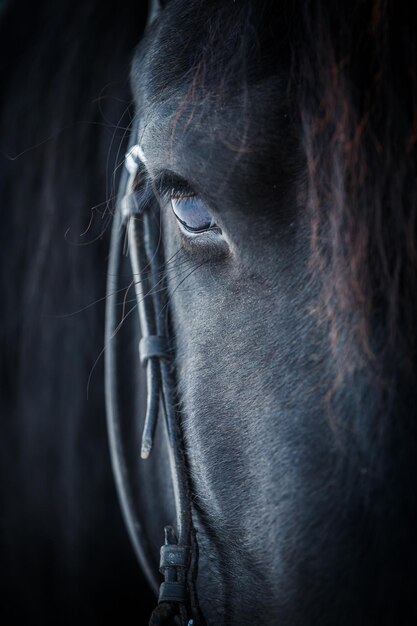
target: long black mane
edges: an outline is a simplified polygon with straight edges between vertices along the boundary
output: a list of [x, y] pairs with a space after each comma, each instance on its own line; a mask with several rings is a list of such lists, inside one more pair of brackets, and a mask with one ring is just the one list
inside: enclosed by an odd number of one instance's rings
[[103, 389], [103, 358], [105, 274], [108, 248], [108, 227], [117, 177], [115, 166], [124, 155], [126, 129], [130, 122], [129, 65], [134, 48], [144, 28], [147, 3], [88, 2], [84, 3], [12, 0], [0, 15], [1, 79], [0, 183], [1, 229], [1, 410], [2, 422], [1, 453], [1, 524], [2, 616], [4, 623], [97, 623], [105, 617], [125, 621], [147, 589], [131, 550], [118, 508], [108, 456]]

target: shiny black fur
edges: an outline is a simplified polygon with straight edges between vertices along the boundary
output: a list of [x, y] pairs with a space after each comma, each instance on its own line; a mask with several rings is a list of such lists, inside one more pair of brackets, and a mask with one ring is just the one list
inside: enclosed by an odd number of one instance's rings
[[[172, 0], [141, 44], [133, 66], [132, 81], [141, 123], [138, 139], [144, 151], [149, 176], [158, 181], [162, 171], [187, 182], [206, 205], [224, 234], [227, 245], [184, 237], [162, 190], [162, 217], [178, 384], [179, 411], [192, 486], [194, 517], [200, 548], [198, 590], [204, 613], [211, 624], [371, 625], [414, 622], [417, 609], [413, 589], [416, 581], [415, 520], [416, 427], [415, 332], [417, 293], [415, 252], [417, 207], [415, 153], [416, 63], [412, 16], [385, 2], [331, 3], [285, 3], [250, 0], [238, 3]], [[158, 450], [152, 463], [167, 505], [171, 499]], [[156, 510], [147, 529], [154, 544], [164, 520]], [[151, 494], [142, 495], [150, 507]]]

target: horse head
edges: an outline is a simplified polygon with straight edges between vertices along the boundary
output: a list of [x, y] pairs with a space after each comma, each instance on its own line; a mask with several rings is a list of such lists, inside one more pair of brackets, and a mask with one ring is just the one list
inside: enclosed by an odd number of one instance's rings
[[[172, 0], [160, 11], [135, 53], [132, 69], [137, 124], [134, 134], [141, 181], [136, 190], [141, 204], [148, 196], [157, 202], [161, 231], [154, 254], [163, 252], [164, 266], [150, 290], [163, 293], [175, 382], [174, 406], [198, 558], [194, 585], [204, 617], [211, 624], [368, 624], [409, 623], [417, 608], [411, 591], [416, 558], [412, 535], [416, 509], [411, 477], [415, 475], [415, 337], [413, 325], [416, 309], [415, 244], [416, 193], [413, 119], [416, 103], [416, 66], [410, 21], [379, 2], [307, 3], [241, 2]], [[169, 444], [158, 424], [151, 458], [138, 466], [143, 533], [155, 553], [149, 566], [155, 576], [163, 526], [175, 519], [174, 497], [167, 460]], [[131, 220], [142, 222], [140, 210]], [[134, 231], [129, 246], [137, 244]]]

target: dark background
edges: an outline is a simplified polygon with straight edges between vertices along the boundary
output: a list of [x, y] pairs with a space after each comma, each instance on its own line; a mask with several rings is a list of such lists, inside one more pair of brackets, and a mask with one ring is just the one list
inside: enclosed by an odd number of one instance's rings
[[108, 619], [118, 624], [145, 624], [153, 601], [130, 546], [118, 505], [110, 464], [105, 421], [103, 369], [104, 300], [110, 216], [120, 160], [124, 153], [125, 130], [131, 118], [128, 74], [132, 53], [144, 29], [147, 4], [144, 0], [134, 2], [98, 1], [71, 2], [10, 0], [0, 4], [0, 386], [1, 451], [0, 556], [0, 622], [10, 625], [99, 624]]

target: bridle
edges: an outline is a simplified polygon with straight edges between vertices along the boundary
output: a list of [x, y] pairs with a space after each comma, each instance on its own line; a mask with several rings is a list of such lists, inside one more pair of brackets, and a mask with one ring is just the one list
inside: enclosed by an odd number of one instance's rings
[[[113, 219], [108, 274], [106, 320], [106, 395], [107, 417], [112, 463], [122, 509], [134, 548], [145, 573], [152, 584], [154, 577], [149, 561], [149, 551], [132, 503], [133, 495], [129, 484], [120, 433], [121, 427], [118, 403], [117, 338], [115, 332], [118, 323], [117, 312], [120, 272], [124, 239], [127, 234], [130, 260], [133, 273], [141, 335], [139, 350], [141, 364], [146, 368], [147, 404], [142, 440], [141, 457], [147, 459], [151, 451], [158, 414], [163, 414], [168, 445], [169, 464], [174, 493], [176, 516], [176, 529], [169, 526], [165, 527], [165, 544], [161, 547], [160, 570], [165, 579], [160, 586], [158, 604], [152, 615], [150, 624], [179, 624], [183, 626], [195, 626], [203, 623], [195, 590], [195, 582], [197, 559], [197, 545], [192, 524], [188, 477], [183, 453], [181, 434], [174, 402], [174, 388], [172, 376], [172, 362], [166, 330], [166, 300], [164, 282], [159, 203], [156, 197], [143, 203], [144, 166], [139, 145], [132, 145], [125, 158], [125, 170], [121, 177], [116, 211]], [[135, 140], [138, 127], [132, 133]]]
[[192, 523], [188, 475], [184, 457], [180, 427], [175, 405], [172, 359], [166, 326], [167, 303], [161, 238], [159, 201], [154, 193], [145, 197], [146, 176], [143, 155], [138, 144], [138, 124], [134, 125], [131, 136], [131, 146], [125, 158], [125, 168], [121, 175], [115, 213], [113, 219], [108, 270], [105, 343], [105, 377], [107, 420], [112, 464], [121, 507], [135, 552], [152, 587], [158, 587], [150, 561], [150, 550], [134, 508], [134, 494], [130, 484], [121, 435], [122, 426], [119, 408], [119, 378], [117, 354], [118, 302], [124, 242], [127, 236], [130, 261], [133, 274], [141, 338], [139, 345], [140, 362], [146, 369], [147, 402], [142, 439], [141, 457], [146, 459], [151, 452], [158, 415], [163, 414], [176, 514], [176, 528], [165, 526], [165, 542], [160, 551], [160, 571], [165, 577], [159, 588], [158, 605], [151, 615], [150, 625], [196, 626], [204, 623], [198, 603], [195, 587], [198, 555], [195, 534]]
[[[199, 607], [195, 586], [198, 556], [198, 547], [192, 522], [189, 483], [182, 442], [181, 430], [175, 405], [175, 388], [173, 378], [172, 356], [168, 342], [167, 307], [159, 203], [156, 194], [145, 195], [146, 173], [143, 154], [138, 144], [139, 124], [137, 120], [131, 131], [131, 144], [125, 158], [125, 166], [121, 176], [112, 227], [107, 282], [105, 343], [105, 378], [107, 421], [112, 465], [123, 515], [136, 555], [149, 582], [154, 589], [158, 586], [151, 563], [150, 550], [134, 507], [134, 494], [130, 483], [121, 434], [122, 428], [119, 406], [119, 378], [117, 353], [118, 345], [118, 298], [125, 240], [127, 236], [130, 261], [133, 277], [140, 328], [139, 358], [146, 371], [147, 403], [142, 437], [141, 456], [144, 460], [150, 456], [159, 413], [163, 415], [176, 514], [176, 528], [165, 526], [165, 541], [160, 551], [160, 571], [165, 577], [159, 588], [158, 604], [151, 616], [150, 625], [200, 626], [205, 623]], [[161, 10], [161, 1], [150, 0], [148, 26]]]

